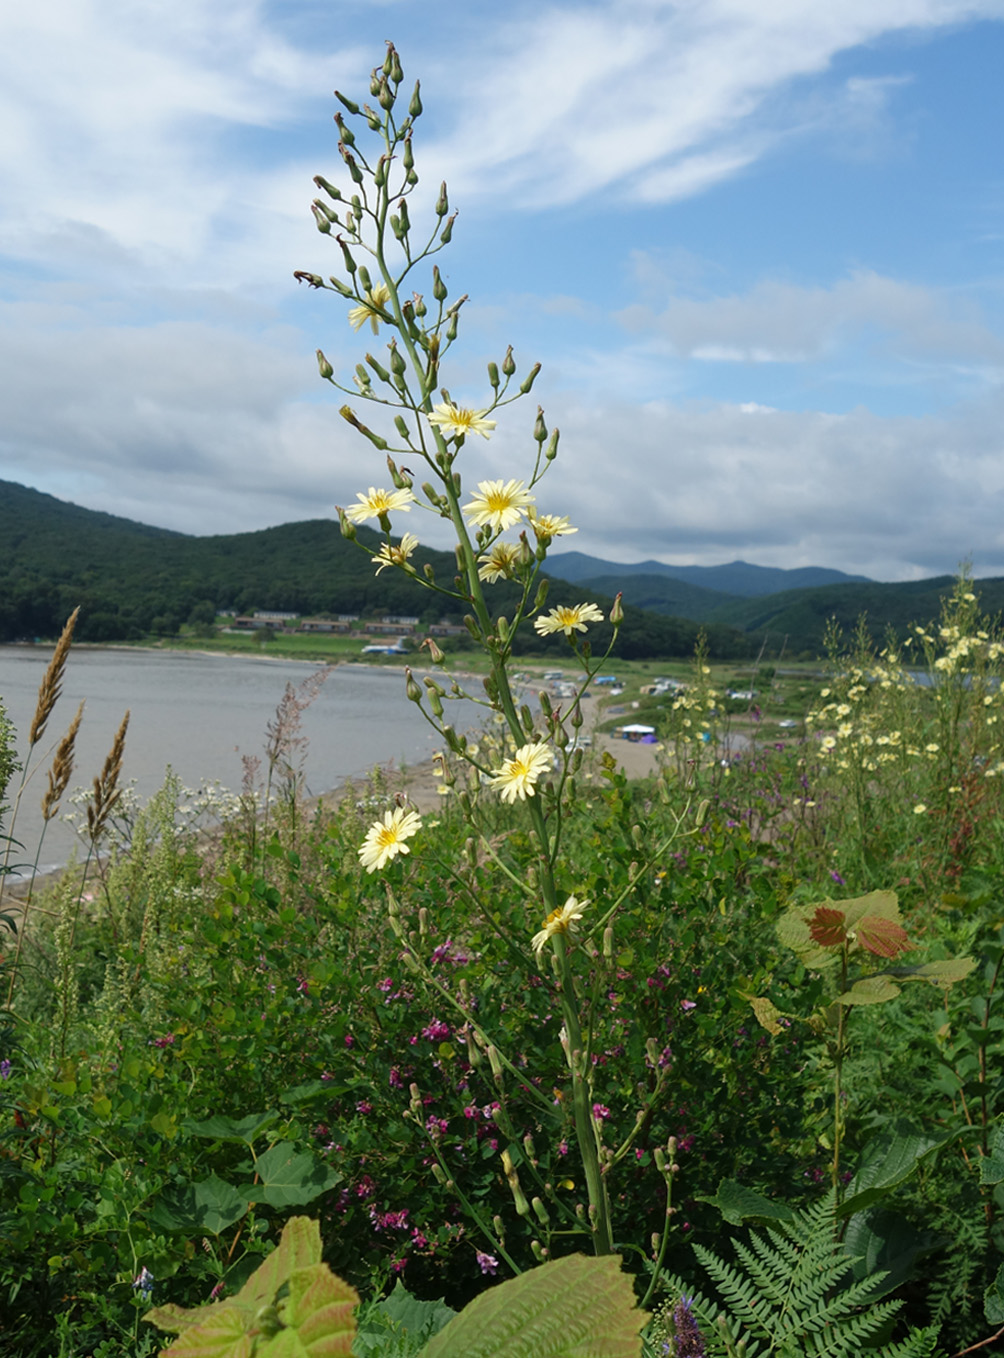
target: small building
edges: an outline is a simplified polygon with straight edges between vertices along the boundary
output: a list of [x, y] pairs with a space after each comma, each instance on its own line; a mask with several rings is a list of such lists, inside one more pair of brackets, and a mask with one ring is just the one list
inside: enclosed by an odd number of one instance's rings
[[347, 633], [351, 630], [353, 624], [349, 621], [343, 621], [339, 619], [321, 618], [306, 618], [300, 620], [297, 631], [308, 633]]

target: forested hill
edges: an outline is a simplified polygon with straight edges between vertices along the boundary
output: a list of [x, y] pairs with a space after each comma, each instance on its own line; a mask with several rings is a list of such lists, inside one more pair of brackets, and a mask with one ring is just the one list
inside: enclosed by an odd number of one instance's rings
[[[17, 484], [0, 481], [0, 641], [56, 636], [70, 611], [80, 604], [79, 640], [106, 641], [174, 634], [182, 623], [211, 611], [277, 610], [303, 614], [417, 614], [426, 622], [461, 618], [450, 610], [451, 601], [424, 589], [395, 569], [376, 574], [370, 558], [341, 536], [336, 520], [313, 520], [237, 535], [197, 537], [154, 528], [74, 506]], [[696, 623], [628, 608], [616, 652], [625, 658], [691, 655], [699, 629]], [[707, 628], [713, 653], [724, 658], [750, 655], [754, 641], [729, 626]], [[454, 554], [419, 548], [412, 560], [420, 570], [429, 562], [438, 579], [450, 585], [456, 570]], [[573, 603], [589, 597], [606, 609], [612, 601], [562, 581], [554, 581], [548, 603]], [[523, 645], [558, 657], [567, 649], [563, 636], [542, 640], [529, 631]], [[492, 586], [492, 604], [511, 609], [515, 588], [503, 582]], [[380, 535], [360, 527], [359, 539], [376, 547]], [[601, 626], [591, 631], [594, 644], [601, 649], [607, 629]]]

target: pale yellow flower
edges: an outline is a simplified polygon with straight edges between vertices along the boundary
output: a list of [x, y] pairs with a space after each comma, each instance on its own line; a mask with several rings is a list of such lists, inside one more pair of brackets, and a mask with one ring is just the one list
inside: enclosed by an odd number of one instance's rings
[[463, 512], [477, 526], [489, 526], [496, 531], [502, 532], [519, 522], [528, 506], [534, 502], [527, 490], [523, 481], [511, 480], [507, 482], [497, 480], [479, 482], [477, 493], [467, 505], [463, 506]]
[[512, 757], [504, 761], [501, 768], [490, 775], [490, 783], [499, 791], [503, 801], [514, 803], [517, 797], [522, 800], [535, 795], [535, 782], [552, 767], [552, 752], [546, 742], [534, 742], [520, 747]]
[[399, 510], [410, 511], [411, 504], [415, 502], [415, 496], [409, 488], [391, 491], [370, 487], [367, 494], [357, 493], [358, 504], [349, 506], [345, 511], [346, 517], [354, 523], [361, 523], [370, 518], [378, 518], [383, 515]]
[[380, 548], [374, 559], [379, 563], [376, 569], [377, 575], [388, 566], [403, 567], [419, 545], [417, 537], [410, 533], [404, 533], [397, 545], [386, 543], [381, 544]]
[[444, 436], [454, 435], [462, 437], [470, 433], [477, 433], [487, 440], [496, 426], [496, 421], [485, 418], [487, 412], [483, 410], [477, 411], [456, 406], [450, 403], [436, 405], [427, 418], [431, 424], [437, 427]]
[[922, 803], [918, 803], [913, 807], [914, 814], [919, 815], [925, 814], [927, 810], [926, 804]]
[[558, 933], [567, 934], [576, 932], [578, 923], [590, 903], [586, 901], [579, 901], [573, 896], [569, 896], [563, 906], [549, 914], [541, 930], [531, 939], [531, 945], [535, 953], [539, 955], [547, 941]]
[[371, 873], [386, 866], [396, 856], [411, 852], [404, 841], [414, 836], [421, 828], [422, 822], [419, 814], [400, 808], [385, 813], [382, 819], [372, 825], [358, 851], [361, 864]]
[[534, 627], [541, 636], [562, 631], [570, 637], [573, 631], [585, 632], [587, 622], [603, 622], [603, 614], [595, 604], [590, 603], [570, 606], [559, 606], [550, 610], [548, 614], [542, 614], [535, 620]]
[[501, 577], [511, 578], [517, 564], [520, 552], [520, 545], [499, 541], [494, 544], [489, 552], [481, 555], [478, 559], [481, 564], [478, 571], [478, 578], [491, 584]]
[[348, 313], [349, 322], [355, 330], [359, 330], [368, 320], [371, 324], [374, 335], [378, 333], [381, 319], [380, 310], [386, 306], [390, 299], [390, 293], [385, 283], [380, 283], [366, 294], [366, 299], [359, 305], [350, 309]]
[[572, 527], [567, 517], [550, 514], [539, 514], [532, 508], [527, 511], [527, 516], [538, 539], [545, 537], [551, 538], [578, 532], [577, 528]]

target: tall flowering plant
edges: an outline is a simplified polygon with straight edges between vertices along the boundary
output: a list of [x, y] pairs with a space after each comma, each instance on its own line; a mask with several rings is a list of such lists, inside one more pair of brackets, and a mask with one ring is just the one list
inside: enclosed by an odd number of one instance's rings
[[[552, 540], [577, 531], [565, 516], [539, 504], [536, 490], [558, 451], [559, 430], [550, 431], [538, 406], [526, 476], [485, 480], [465, 491], [459, 465], [468, 438], [492, 438], [498, 411], [530, 393], [541, 365], [535, 364], [519, 383], [512, 349], [487, 367], [487, 391], [482, 404], [463, 405], [444, 386], [443, 362], [456, 340], [465, 295], [453, 300], [433, 258], [450, 243], [455, 221], [444, 182], [435, 198], [431, 230], [413, 225], [409, 203], [418, 185], [412, 139], [423, 107], [418, 83], [407, 97], [398, 52], [391, 46], [370, 79], [371, 107], [336, 92], [340, 154], [350, 183], [343, 190], [319, 175], [313, 213], [319, 232], [335, 239], [341, 255], [341, 277], [298, 271], [297, 279], [347, 299], [349, 325], [386, 340], [378, 352], [367, 352], [345, 385], [322, 350], [317, 355], [321, 377], [356, 403], [341, 405], [341, 416], [385, 458], [390, 485], [370, 485], [338, 512], [343, 536], [358, 541], [357, 527], [374, 520], [384, 536], [378, 547], [366, 546], [377, 572], [402, 571], [463, 614], [466, 627], [490, 663], [479, 704], [488, 709], [487, 735], [475, 744], [447, 720], [444, 702], [469, 696], [454, 679], [448, 689], [430, 674], [420, 684], [409, 669], [406, 689], [446, 746], [441, 770], [471, 825], [465, 863], [449, 868], [450, 886], [476, 910], [488, 867], [528, 898], [526, 937], [515, 941], [494, 922], [500, 944], [534, 984], [551, 971], [570, 1088], [573, 1126], [589, 1201], [583, 1213], [561, 1205], [545, 1181], [529, 1203], [510, 1155], [502, 1159], [517, 1211], [547, 1227], [552, 1210], [565, 1215], [564, 1233], [585, 1231], [598, 1255], [614, 1250], [608, 1182], [611, 1169], [625, 1157], [664, 1089], [665, 1065], [651, 1042], [649, 1082], [632, 1130], [618, 1146], [607, 1145], [609, 1110], [594, 1101], [592, 1036], [588, 996], [600, 992], [594, 978], [614, 966], [613, 921], [636, 882], [667, 844], [656, 845], [615, 900], [586, 900], [567, 855], [567, 828], [582, 751], [573, 737], [583, 723], [579, 700], [615, 642], [622, 615], [619, 596], [608, 617], [614, 631], [604, 656], [594, 659], [587, 632], [605, 616], [593, 602], [546, 608], [547, 581], [540, 572]], [[531, 621], [537, 635], [564, 634], [581, 674], [573, 697], [560, 709], [543, 693], [535, 711], [515, 691], [511, 670], [514, 636]], [[473, 1065], [486, 1059], [497, 1082], [515, 1078], [529, 1095], [537, 1092], [481, 1025], [473, 1000], [442, 985], [423, 954], [425, 931], [406, 928], [399, 903], [389, 889], [391, 921], [410, 967], [462, 1015]], [[399, 806], [373, 824], [358, 851], [362, 867], [375, 874], [422, 843], [422, 817]], [[457, 574], [450, 582], [415, 564], [421, 537], [410, 530], [394, 537], [392, 521], [417, 509], [449, 521], [455, 538]], [[484, 799], [497, 798], [525, 814], [533, 849], [527, 873], [485, 831]], [[517, 585], [516, 606], [505, 613], [492, 606], [492, 587], [504, 579]], [[463, 1204], [503, 1255], [501, 1225], [481, 1222], [473, 1204]], [[669, 1190], [673, 1155], [655, 1156]], [[437, 1139], [430, 1138], [438, 1173], [449, 1176]], [[361, 406], [376, 407], [378, 430], [360, 418]], [[413, 1117], [423, 1123], [421, 1092], [413, 1088]], [[445, 658], [430, 638], [431, 661]], [[536, 1175], [536, 1158], [527, 1153], [528, 1172]], [[412, 290], [424, 275], [426, 292]], [[539, 1094], [550, 1115], [553, 1100]], [[549, 1250], [535, 1241], [538, 1259]]]

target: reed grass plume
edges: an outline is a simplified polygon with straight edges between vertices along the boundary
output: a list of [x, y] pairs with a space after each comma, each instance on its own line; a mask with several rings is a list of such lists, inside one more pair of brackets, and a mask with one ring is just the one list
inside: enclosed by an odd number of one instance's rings
[[58, 813], [60, 803], [68, 787], [74, 764], [75, 743], [85, 705], [82, 701], [66, 733], [56, 749], [52, 764], [48, 772], [48, 786], [42, 800], [41, 807], [44, 821], [48, 822]]
[[93, 797], [87, 808], [88, 835], [93, 842], [99, 838], [115, 805], [121, 797], [121, 790], [118, 783], [121, 772], [125, 741], [130, 715], [127, 710], [119, 727], [101, 773], [94, 781]]
[[62, 680], [68, 658], [75, 626], [80, 610], [78, 605], [68, 618], [40, 684], [36, 706], [29, 732], [29, 747], [33, 748], [41, 739], [44, 734], [47, 723], [60, 696]]

